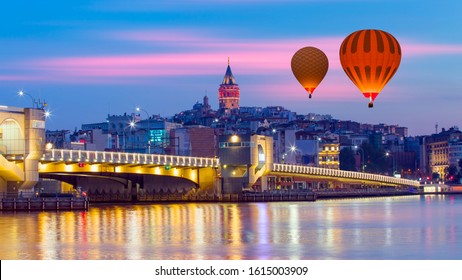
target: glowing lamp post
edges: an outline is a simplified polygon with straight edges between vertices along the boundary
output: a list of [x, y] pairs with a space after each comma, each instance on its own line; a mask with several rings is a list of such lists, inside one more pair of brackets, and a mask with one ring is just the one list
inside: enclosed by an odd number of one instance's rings
[[[44, 109], [47, 105], [48, 104], [44, 101], [45, 102], [40, 102], [40, 100], [36, 100], [34, 97], [23, 90], [19, 90], [21, 91], [18, 91], [18, 96], [22, 97], [25, 96], [29, 96], [27, 97], [31, 98], [32, 104], [32, 108], [37, 108]], [[38, 106], [41, 105], [41, 107]]]
[[394, 177], [395, 175], [395, 170], [396, 172], [395, 168], [396, 170], [395, 165], [395, 158], [392, 153], [388, 152], [386, 152], [385, 155], [386, 157], [390, 157], [391, 155], [392, 159], [392, 166], [393, 170], [392, 173]]
[[150, 139], [150, 114], [145, 110], [139, 107], [137, 107], [136, 110], [138, 112], [142, 111], [146, 113], [147, 117], [147, 125], [148, 137], [147, 137], [148, 139], [147, 144], [148, 150], [148, 154], [152, 153], [150, 151], [150, 142], [151, 144]]
[[357, 151], [361, 151], [361, 169], [363, 173], [365, 168], [364, 161], [364, 150], [356, 145], [355, 144], [354, 149]]
[[134, 121], [133, 120], [129, 122], [128, 126], [124, 128], [123, 133], [124, 148], [124, 152], [126, 152], [126, 136], [125, 132], [128, 127], [130, 130], [134, 129], [136, 125]]

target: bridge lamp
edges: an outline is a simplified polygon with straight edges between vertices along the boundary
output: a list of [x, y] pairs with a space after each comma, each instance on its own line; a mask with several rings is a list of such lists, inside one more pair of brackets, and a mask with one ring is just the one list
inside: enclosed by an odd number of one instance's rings
[[239, 137], [237, 135], [233, 135], [231, 138], [231, 142], [233, 143], [237, 143], [239, 141]]
[[53, 144], [52, 143], [48, 143], [45, 145], [45, 149], [47, 150], [51, 150], [53, 148]]
[[31, 96], [31, 95], [27, 93], [23, 90], [19, 90], [18, 92], [18, 96], [22, 97], [25, 96], [29, 96], [27, 97], [31, 98], [33, 107], [35, 107], [36, 103], [36, 102], [35, 98]]
[[365, 170], [366, 164], [365, 166], [364, 155], [364, 150], [356, 145], [355, 144], [354, 148], [356, 151], [360, 151], [361, 153], [362, 165], [361, 163], [362, 167], [362, 172], [366, 171]]
[[295, 145], [291, 145], [290, 147], [290, 151], [293, 152], [295, 152], [297, 148], [296, 147]]

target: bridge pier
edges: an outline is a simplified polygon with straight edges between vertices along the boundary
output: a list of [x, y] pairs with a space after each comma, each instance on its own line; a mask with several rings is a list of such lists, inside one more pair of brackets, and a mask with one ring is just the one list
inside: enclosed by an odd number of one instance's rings
[[0, 145], [0, 190], [8, 192], [15, 192], [31, 190], [39, 180], [38, 169], [38, 162], [44, 150], [45, 130], [45, 116], [43, 108], [17, 108], [3, 105], [0, 109], [0, 129], [3, 133]]

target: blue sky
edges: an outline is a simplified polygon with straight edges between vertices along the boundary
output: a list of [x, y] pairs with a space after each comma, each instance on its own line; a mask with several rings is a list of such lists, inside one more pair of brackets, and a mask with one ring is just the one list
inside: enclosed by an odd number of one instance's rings
[[[3, 3], [0, 12], [0, 105], [24, 107], [32, 105], [30, 99], [17, 97], [17, 92], [22, 89], [37, 99], [46, 99], [53, 116], [47, 122], [48, 129], [74, 129], [84, 123], [103, 122], [108, 114], [132, 113], [137, 105], [150, 113], [170, 116], [177, 112], [191, 108], [193, 104], [207, 94], [214, 109], [218, 108], [217, 93], [230, 56], [232, 70], [241, 89], [241, 106], [262, 106], [281, 105], [300, 114], [312, 113], [331, 114], [334, 118], [370, 123], [383, 123], [407, 126], [411, 135], [433, 134], [436, 122], [441, 127], [462, 126], [460, 110], [462, 99], [462, 23], [460, 16], [462, 5], [459, 1], [374, 1], [320, 0], [304, 1], [300, 0], [168, 1], [83, 1], [31, 1], [18, 0]], [[400, 67], [393, 78], [377, 98], [373, 109], [367, 108], [367, 101], [343, 72], [338, 57], [338, 50], [343, 39], [351, 33], [361, 29], [381, 29], [393, 34], [401, 44], [403, 54]], [[329, 71], [311, 100], [291, 73], [290, 58], [299, 48], [313, 46], [325, 51], [329, 60]]]

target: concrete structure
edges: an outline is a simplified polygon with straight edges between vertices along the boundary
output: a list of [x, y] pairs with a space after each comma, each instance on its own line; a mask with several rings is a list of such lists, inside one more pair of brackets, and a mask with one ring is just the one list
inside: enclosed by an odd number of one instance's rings
[[0, 106], [0, 192], [17, 192], [20, 190], [31, 190], [39, 180], [38, 167], [38, 161], [42, 156], [45, 145], [45, 113], [43, 109], [37, 108], [18, 108], [6, 106]]
[[[244, 190], [249, 189], [254, 186], [260, 177], [264, 176], [272, 169], [273, 159], [273, 138], [259, 135], [225, 135], [220, 137], [219, 142], [219, 156], [224, 160], [219, 162], [221, 163], [221, 183], [222, 193], [240, 193]], [[264, 184], [256, 189], [262, 190], [266, 189], [265, 180], [261, 180]]]
[[215, 157], [217, 154], [216, 139], [215, 130], [209, 127], [199, 126], [185, 126], [187, 127], [178, 128], [171, 131], [172, 138], [176, 139], [179, 145], [172, 147], [173, 154], [182, 156], [205, 157]]

